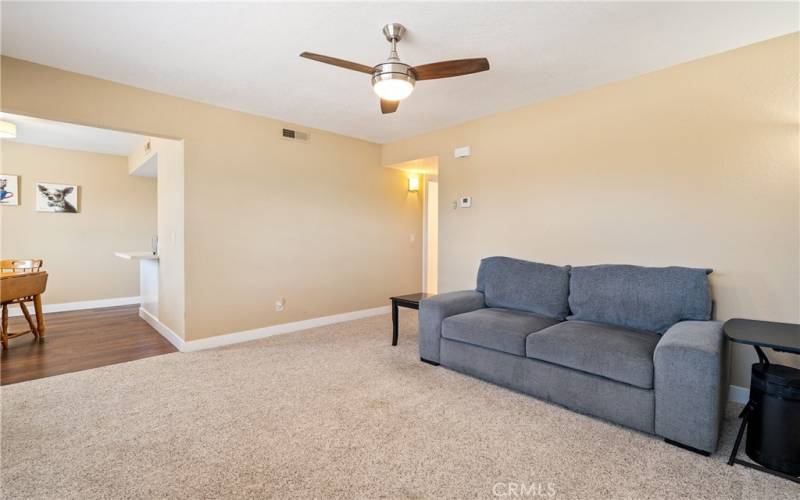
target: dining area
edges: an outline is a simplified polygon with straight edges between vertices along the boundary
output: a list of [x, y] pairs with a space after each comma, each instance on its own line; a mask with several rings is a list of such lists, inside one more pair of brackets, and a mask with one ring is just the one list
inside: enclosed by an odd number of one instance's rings
[[[0, 327], [0, 337], [3, 352], [8, 349], [10, 339], [30, 334], [41, 344], [45, 341], [45, 321], [42, 305], [42, 298], [47, 286], [48, 274], [43, 268], [43, 259], [5, 259], [0, 261], [0, 305], [2, 309], [2, 319]], [[12, 332], [9, 327], [9, 307], [18, 306], [27, 324], [27, 329], [22, 329]]]
[[[0, 363], [0, 386], [74, 373], [177, 351], [175, 346], [142, 318], [145, 313], [159, 319], [158, 289], [165, 285], [156, 278], [163, 267], [158, 257], [150, 253], [127, 260], [116, 255], [126, 249], [146, 249], [159, 230], [158, 175], [184, 167], [170, 164], [168, 158], [181, 157], [175, 151], [180, 141], [158, 140], [142, 135], [4, 112], [0, 118], [16, 126], [16, 136], [0, 138], [2, 171], [0, 175]], [[168, 255], [181, 240], [167, 237], [163, 250]], [[143, 288], [140, 270], [145, 268], [151, 278]], [[178, 284], [182, 279], [167, 268]], [[161, 150], [162, 142], [173, 149]], [[182, 311], [172, 316], [183, 318]]]
[[0, 354], [0, 385], [13, 384], [125, 362], [177, 351], [173, 346], [139, 317], [140, 304], [84, 309], [64, 309], [58, 304], [49, 303], [49, 313], [44, 298], [50, 276], [44, 265], [43, 259], [2, 259], [0, 263], [0, 307], [3, 311], [0, 326], [0, 339], [2, 343]]

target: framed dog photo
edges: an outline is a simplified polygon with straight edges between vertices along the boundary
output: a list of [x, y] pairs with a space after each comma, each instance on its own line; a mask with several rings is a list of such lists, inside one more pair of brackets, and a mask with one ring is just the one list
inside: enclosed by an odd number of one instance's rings
[[0, 205], [19, 205], [19, 188], [18, 176], [12, 175], [0, 174]]
[[70, 185], [36, 182], [36, 211], [41, 212], [68, 213], [77, 213], [79, 208], [78, 205], [78, 185]]

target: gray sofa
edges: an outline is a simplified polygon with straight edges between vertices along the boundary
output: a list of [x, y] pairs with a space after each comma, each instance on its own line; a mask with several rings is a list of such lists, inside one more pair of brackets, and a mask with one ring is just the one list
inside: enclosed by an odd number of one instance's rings
[[712, 307], [708, 279], [709, 270], [677, 267], [652, 268], [624, 265], [562, 267], [502, 257], [492, 257], [481, 260], [476, 290], [443, 293], [420, 302], [420, 356], [423, 361], [443, 366], [641, 431], [661, 436], [671, 443], [706, 454], [716, 449], [727, 393], [727, 352], [721, 324], [711, 320]]

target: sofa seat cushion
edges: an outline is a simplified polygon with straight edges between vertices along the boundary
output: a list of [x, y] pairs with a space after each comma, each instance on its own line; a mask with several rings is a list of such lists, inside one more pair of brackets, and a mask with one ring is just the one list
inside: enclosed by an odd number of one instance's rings
[[557, 320], [525, 312], [496, 308], [485, 308], [445, 318], [442, 324], [442, 337], [519, 356], [525, 356], [526, 352], [525, 339], [530, 334], [558, 323]]
[[612, 325], [573, 320], [569, 320], [529, 335], [526, 339], [526, 356], [535, 359], [590, 373], [645, 389], [652, 389], [654, 374], [653, 353], [661, 336], [649, 332], [635, 331]]

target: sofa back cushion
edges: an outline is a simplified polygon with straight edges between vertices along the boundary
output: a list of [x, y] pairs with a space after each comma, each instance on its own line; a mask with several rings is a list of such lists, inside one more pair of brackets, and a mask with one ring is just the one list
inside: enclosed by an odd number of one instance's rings
[[477, 282], [477, 290], [484, 293], [487, 306], [493, 308], [504, 308], [525, 311], [561, 320], [565, 319], [569, 312], [568, 298], [570, 266], [563, 267], [504, 257], [488, 257], [481, 261]]
[[711, 316], [712, 302], [710, 297], [708, 275], [712, 270], [677, 267], [653, 268], [628, 265], [598, 265], [592, 266], [573, 267], [571, 271], [569, 305], [572, 313], [568, 318], [622, 326], [634, 329], [662, 333], [675, 323], [684, 320], [709, 320]]

